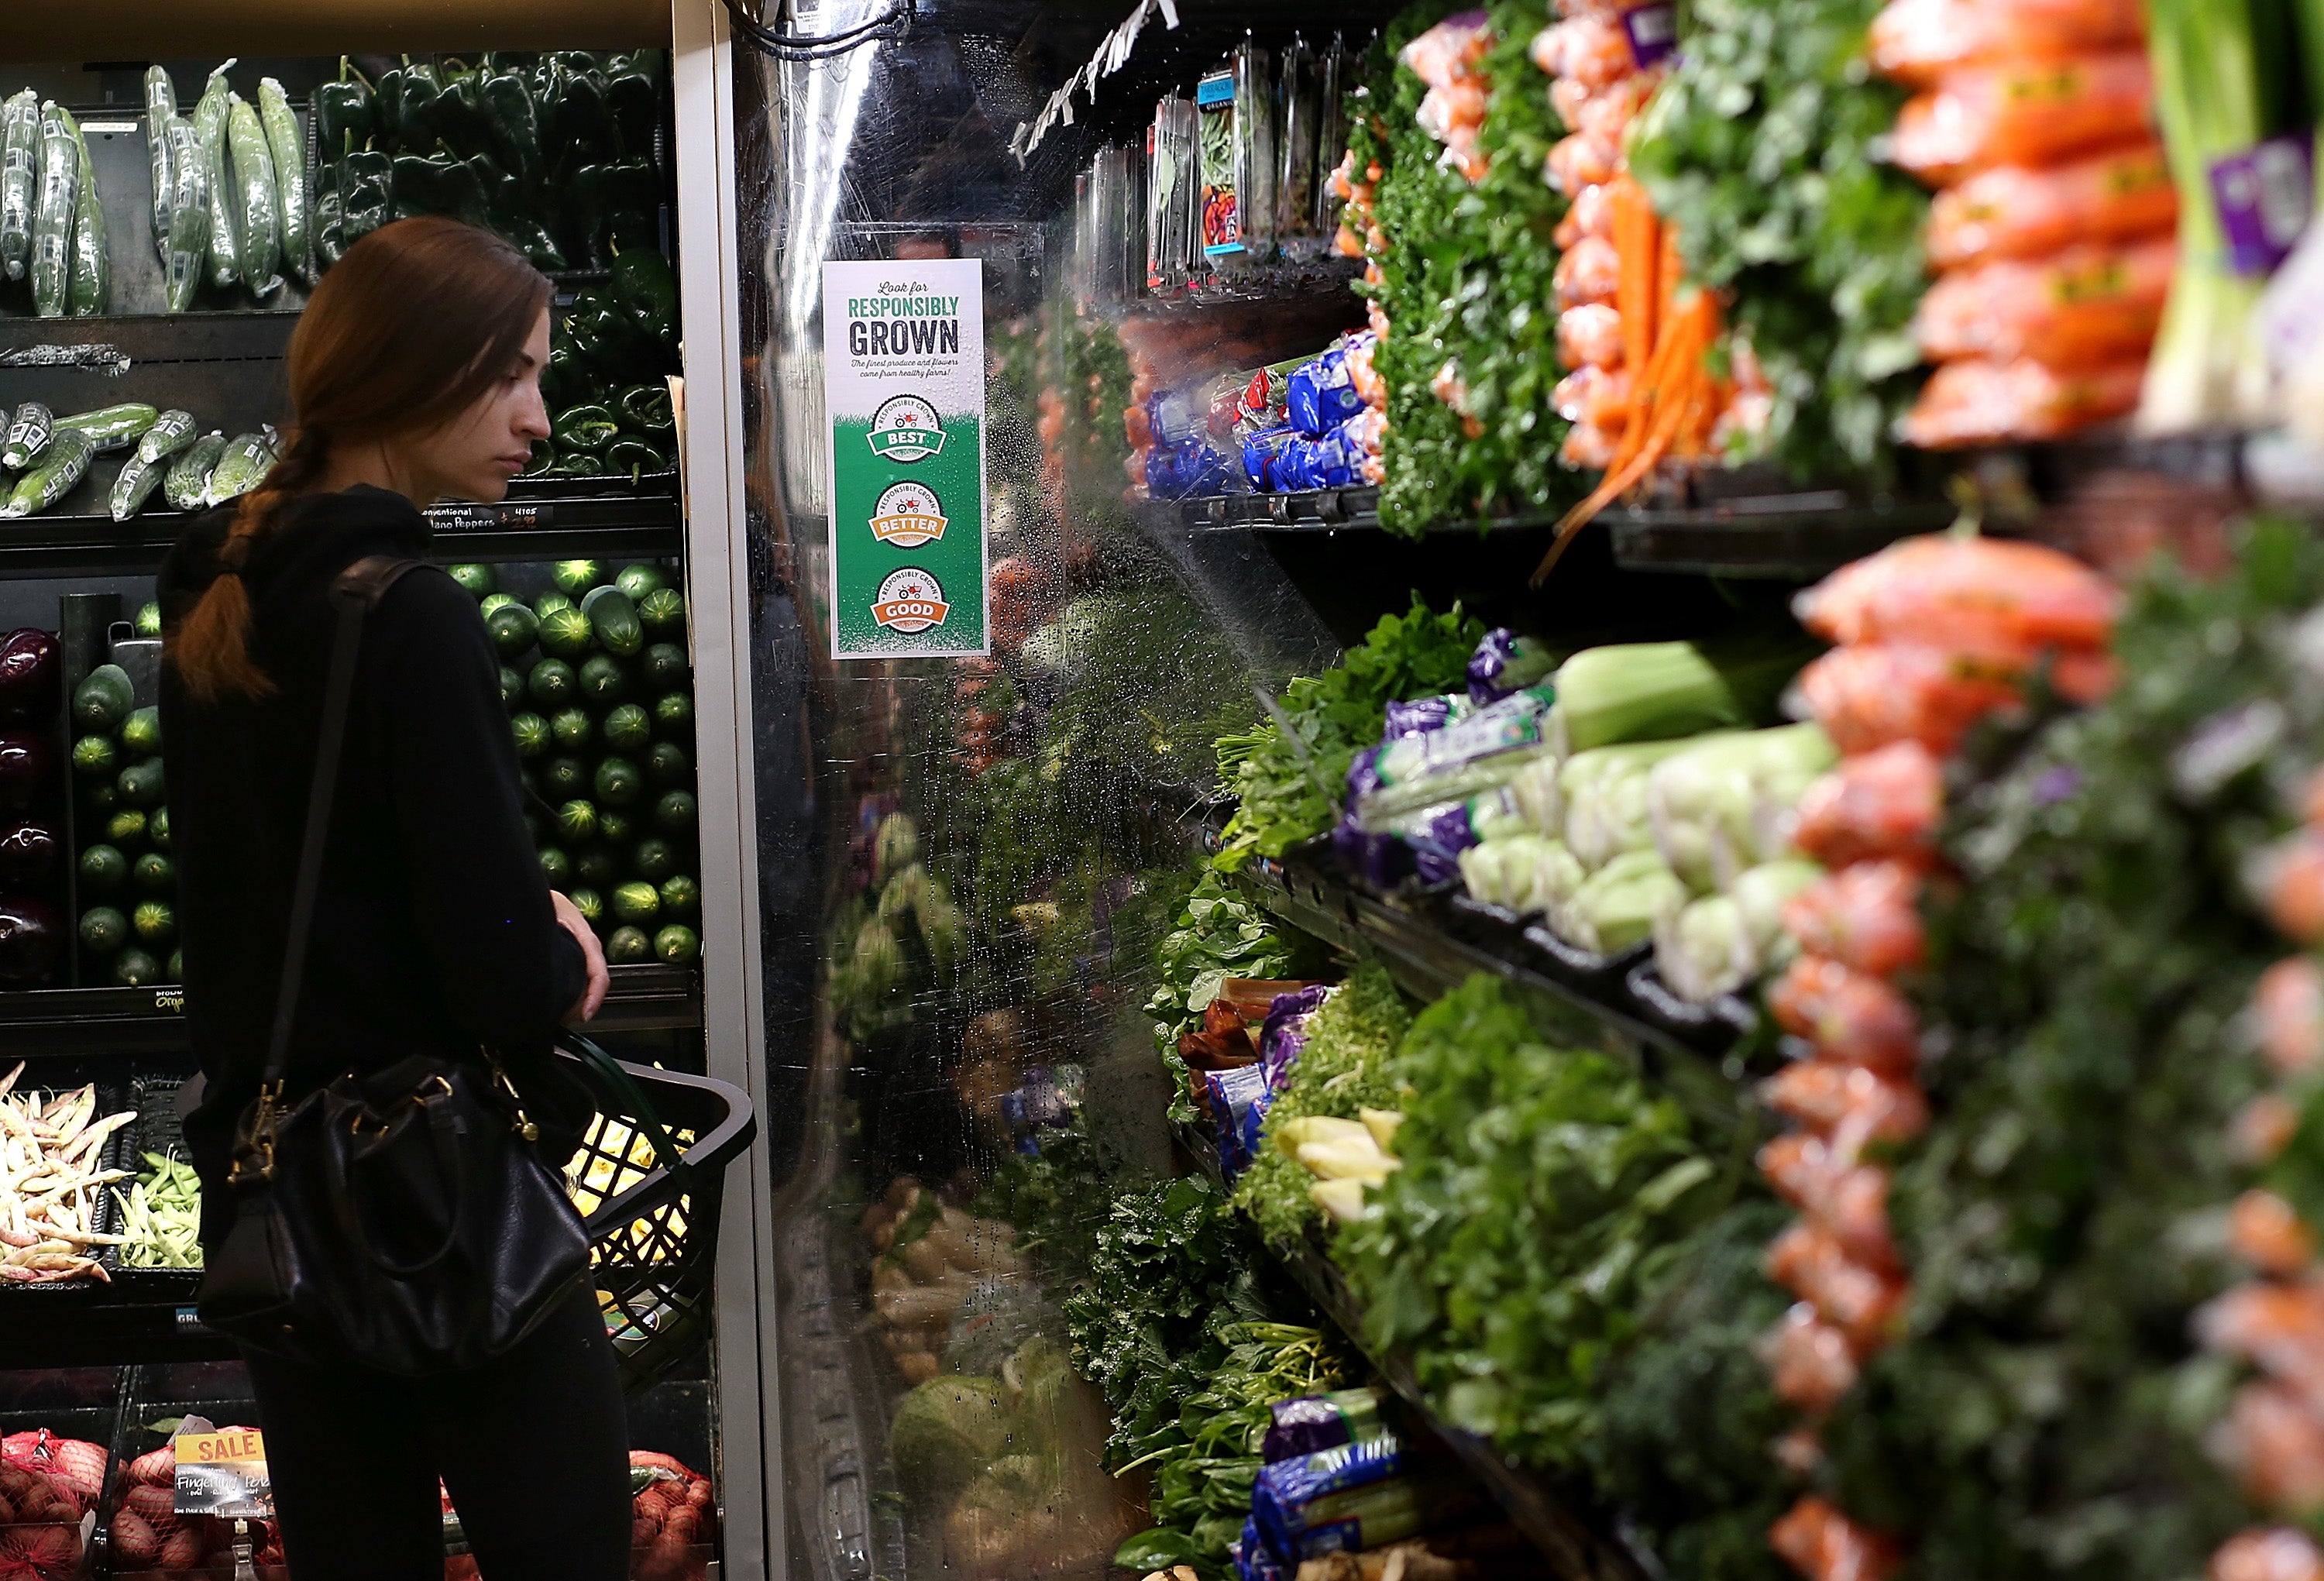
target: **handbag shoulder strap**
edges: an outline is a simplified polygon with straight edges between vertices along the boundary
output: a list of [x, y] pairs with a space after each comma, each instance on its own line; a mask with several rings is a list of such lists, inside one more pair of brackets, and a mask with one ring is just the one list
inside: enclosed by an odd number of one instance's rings
[[315, 764], [290, 909], [283, 968], [263, 1080], [264, 1089], [278, 1089], [289, 1063], [290, 1043], [302, 979], [355, 679], [364, 619], [401, 576], [423, 563], [381, 555], [367, 556], [347, 566], [333, 582], [329, 598], [338, 612], [326, 685]]

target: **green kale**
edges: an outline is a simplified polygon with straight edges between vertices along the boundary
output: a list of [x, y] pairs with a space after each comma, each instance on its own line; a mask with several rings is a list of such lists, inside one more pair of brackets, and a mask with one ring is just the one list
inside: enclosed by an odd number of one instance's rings
[[1216, 863], [1222, 872], [1239, 869], [1254, 855], [1279, 857], [1293, 845], [1327, 831], [1336, 818], [1349, 768], [1358, 749], [1379, 740], [1388, 703], [1458, 689], [1484, 627], [1455, 608], [1444, 616], [1432, 613], [1416, 594], [1406, 614], [1384, 616], [1363, 643], [1347, 652], [1340, 665], [1320, 677], [1298, 677], [1286, 686], [1280, 703], [1291, 733], [1271, 720], [1245, 735], [1223, 737], [1217, 745], [1221, 778], [1236, 791], [1240, 804], [1226, 830]]
[[1604, 1432], [1601, 1394], [1608, 1368], [1641, 1328], [1641, 1283], [1658, 1249], [1680, 1239], [1720, 1208], [1731, 1190], [1718, 1164], [1700, 1153], [1676, 1101], [1650, 1095], [1638, 1077], [1607, 1054], [1548, 1048], [1500, 981], [1480, 973], [1421, 1014], [1391, 1068], [1407, 1093], [1396, 1150], [1402, 1165], [1373, 1196], [1374, 1209], [1342, 1232], [1334, 1252], [1367, 1310], [1367, 1340], [1378, 1350], [1408, 1352], [1420, 1383], [1444, 1419], [1535, 1466], [1578, 1469]]
[[1919, 235], [1929, 199], [1909, 176], [1877, 157], [1905, 95], [1868, 73], [1863, 35], [1882, 0], [1693, 0], [1679, 63], [1633, 129], [1630, 166], [1677, 234], [1692, 280], [1732, 292], [1734, 326], [1748, 338], [1774, 391], [1773, 414], [1757, 448], [1801, 477], [1860, 478], [1877, 486], [1895, 480], [1892, 427], [1918, 391], [1920, 357], [1910, 324], [1927, 281]]
[[[1414, 535], [1431, 525], [1514, 510], [1554, 512], [1584, 492], [1583, 481], [1558, 460], [1567, 427], [1551, 402], [1556, 381], [1554, 233], [1567, 206], [1543, 179], [1547, 152], [1561, 133], [1546, 99], [1547, 82], [1526, 53], [1532, 38], [1552, 20], [1544, 0], [1503, 0], [1489, 9], [1495, 43], [1480, 66], [1490, 90], [1478, 145], [1490, 167], [1476, 187], [1442, 162], [1443, 149], [1415, 120], [1425, 87], [1403, 67], [1378, 70], [1351, 114], [1357, 168], [1381, 165], [1374, 211], [1389, 244], [1379, 259], [1379, 284], [1365, 288], [1389, 321], [1374, 359], [1389, 393], [1380, 517], [1388, 530]], [[1454, 6], [1416, 6], [1392, 27], [1386, 41], [1392, 50]], [[1433, 391], [1440, 374], [1449, 372], [1464, 391], [1465, 418]]]
[[2189, 1315], [2233, 1277], [2215, 1216], [2246, 1181], [2228, 1148], [2229, 1121], [2264, 1076], [2232, 1033], [2257, 970], [2285, 951], [2243, 893], [2244, 859], [2281, 823], [2277, 766], [2313, 753], [2313, 738], [2284, 739], [2317, 686], [2283, 636], [2292, 616], [2324, 594], [2324, 555], [2307, 530], [2262, 524], [2246, 540], [2232, 575], [2203, 584], [2166, 565], [2136, 588], [2116, 637], [2125, 677], [2111, 699], [1987, 756], [1999, 771], [1958, 803], [1943, 849], [1967, 883], [1933, 906], [1925, 1025], [1943, 1055], [1926, 1071], [1936, 1120], [1897, 1165], [1890, 1213], [1914, 1280], [1909, 1339], [1875, 1358], [1826, 1432], [1832, 1480], [1851, 1515], [1900, 1533], [1927, 1581], [2158, 1581], [2201, 1573], [2210, 1549], [2250, 1513], [2200, 1442], [2233, 1386], [2234, 1370], [2192, 1348]]
[[[1397, 1108], [1400, 1101], [1388, 1063], [1411, 1026], [1412, 1017], [1403, 997], [1382, 966], [1362, 961], [1309, 1021], [1306, 1043], [1267, 1113], [1268, 1131], [1291, 1119], [1316, 1114], [1353, 1119], [1360, 1108]], [[1297, 1244], [1322, 1216], [1307, 1193], [1314, 1176], [1277, 1147], [1268, 1144], [1237, 1183], [1233, 1200], [1268, 1240], [1284, 1245]]]

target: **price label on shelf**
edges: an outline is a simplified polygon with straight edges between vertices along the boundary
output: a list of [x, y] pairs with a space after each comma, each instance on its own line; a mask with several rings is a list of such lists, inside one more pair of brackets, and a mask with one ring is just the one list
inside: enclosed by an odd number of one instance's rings
[[182, 1426], [171, 1440], [175, 1454], [175, 1510], [179, 1515], [201, 1514], [259, 1519], [272, 1514], [272, 1494], [263, 1433], [254, 1429], [231, 1428], [218, 1431], [204, 1425], [189, 1430]]
[[550, 502], [535, 501], [520, 503], [439, 505], [429, 508], [427, 514], [433, 529], [440, 532], [464, 532], [547, 528], [554, 523], [554, 507]]
[[982, 655], [990, 651], [984, 457], [984, 371], [981, 261], [945, 259], [826, 262], [824, 267], [827, 453], [831, 487], [831, 621], [835, 658]]

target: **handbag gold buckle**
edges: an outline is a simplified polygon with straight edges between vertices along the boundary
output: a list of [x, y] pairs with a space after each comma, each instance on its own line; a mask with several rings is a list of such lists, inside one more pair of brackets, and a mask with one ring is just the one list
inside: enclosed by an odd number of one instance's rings
[[[249, 1152], [238, 1152], [229, 1170], [229, 1184], [238, 1184], [253, 1175], [270, 1181], [275, 1163], [276, 1113], [281, 1093], [281, 1081], [262, 1082], [251, 1127]], [[254, 1169], [245, 1169], [245, 1161], [254, 1155], [258, 1161]]]
[[521, 1097], [501, 1062], [488, 1053], [487, 1058], [493, 1073], [494, 1083], [506, 1094], [513, 1113], [512, 1129], [527, 1144], [538, 1143], [540, 1134], [538, 1126], [526, 1115]]

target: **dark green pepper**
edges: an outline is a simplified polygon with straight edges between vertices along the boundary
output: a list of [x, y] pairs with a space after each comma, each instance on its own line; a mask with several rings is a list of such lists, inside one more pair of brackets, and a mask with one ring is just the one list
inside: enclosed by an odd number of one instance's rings
[[539, 269], [564, 269], [567, 263], [556, 243], [526, 208], [522, 185], [486, 155], [478, 154], [465, 161], [482, 194], [486, 225], [497, 234], [520, 248]]
[[567, 341], [576, 360], [611, 378], [633, 381], [642, 372], [650, 372], [659, 359], [659, 348], [616, 304], [596, 290], [578, 292], [563, 320]]
[[615, 414], [625, 429], [639, 436], [658, 437], [674, 434], [674, 415], [667, 384], [638, 384], [622, 391], [614, 402]]
[[[316, 246], [320, 266], [327, 269], [343, 257], [348, 244], [345, 231], [344, 198], [333, 179], [320, 185], [315, 196], [314, 216], [316, 230]], [[332, 176], [337, 168], [335, 164], [322, 166], [322, 175]]]
[[318, 149], [327, 164], [334, 162], [350, 149], [365, 146], [374, 133], [373, 91], [343, 55], [340, 60], [340, 79], [318, 85], [312, 97], [312, 116]]
[[474, 70], [457, 69], [445, 74], [443, 92], [436, 106], [435, 128], [437, 137], [455, 153], [467, 157], [493, 151], [496, 140], [488, 116], [483, 106], [481, 93], [483, 78]]
[[552, 471], [557, 460], [556, 450], [546, 441], [534, 441], [527, 464], [517, 475], [521, 477], [540, 476]]
[[562, 88], [554, 125], [543, 127], [547, 145], [570, 151], [572, 159], [584, 163], [611, 158], [616, 152], [616, 137], [605, 97], [604, 78], [587, 55], [567, 51], [552, 57], [561, 73]]
[[658, 82], [636, 67], [634, 55], [615, 55], [606, 65], [604, 99], [624, 157], [651, 160], [654, 152], [654, 133], [660, 121], [661, 96]]
[[402, 138], [402, 128], [401, 119], [402, 72], [401, 67], [392, 67], [381, 74], [374, 84], [372, 107], [374, 139], [383, 146], [391, 149]]
[[566, 476], [604, 476], [604, 464], [599, 457], [582, 452], [560, 453], [555, 463], [545, 470], [547, 475]]
[[428, 147], [437, 137], [438, 105], [444, 93], [442, 78], [430, 62], [414, 62], [407, 56], [402, 59], [398, 115], [401, 140], [406, 150]]
[[599, 451], [619, 436], [619, 424], [613, 412], [603, 405], [589, 404], [571, 408], [558, 414], [552, 423], [552, 435], [559, 447], [566, 450]]
[[530, 88], [522, 74], [508, 70], [484, 78], [479, 91], [482, 107], [500, 163], [529, 188], [540, 180], [542, 161], [540, 130]]
[[348, 247], [392, 218], [395, 198], [392, 161], [387, 153], [374, 150], [359, 150], [345, 155], [339, 162], [338, 189], [341, 195], [342, 230], [345, 243]]
[[616, 253], [612, 266], [613, 284], [617, 299], [649, 331], [659, 336], [674, 331], [678, 304], [678, 288], [669, 266], [658, 250], [634, 246]]
[[669, 470], [669, 462], [653, 446], [639, 439], [623, 436], [607, 446], [603, 453], [604, 464], [608, 472], [615, 475], [628, 475], [633, 478], [642, 473], [653, 473]]
[[545, 403], [554, 409], [573, 403], [586, 395], [590, 384], [589, 377], [564, 336], [563, 326], [560, 321], [553, 329], [550, 356], [541, 376], [540, 386]]
[[400, 218], [423, 214], [447, 215], [479, 227], [489, 228], [484, 184], [468, 163], [441, 150], [426, 157], [401, 154], [393, 160], [393, 188], [396, 215]]

